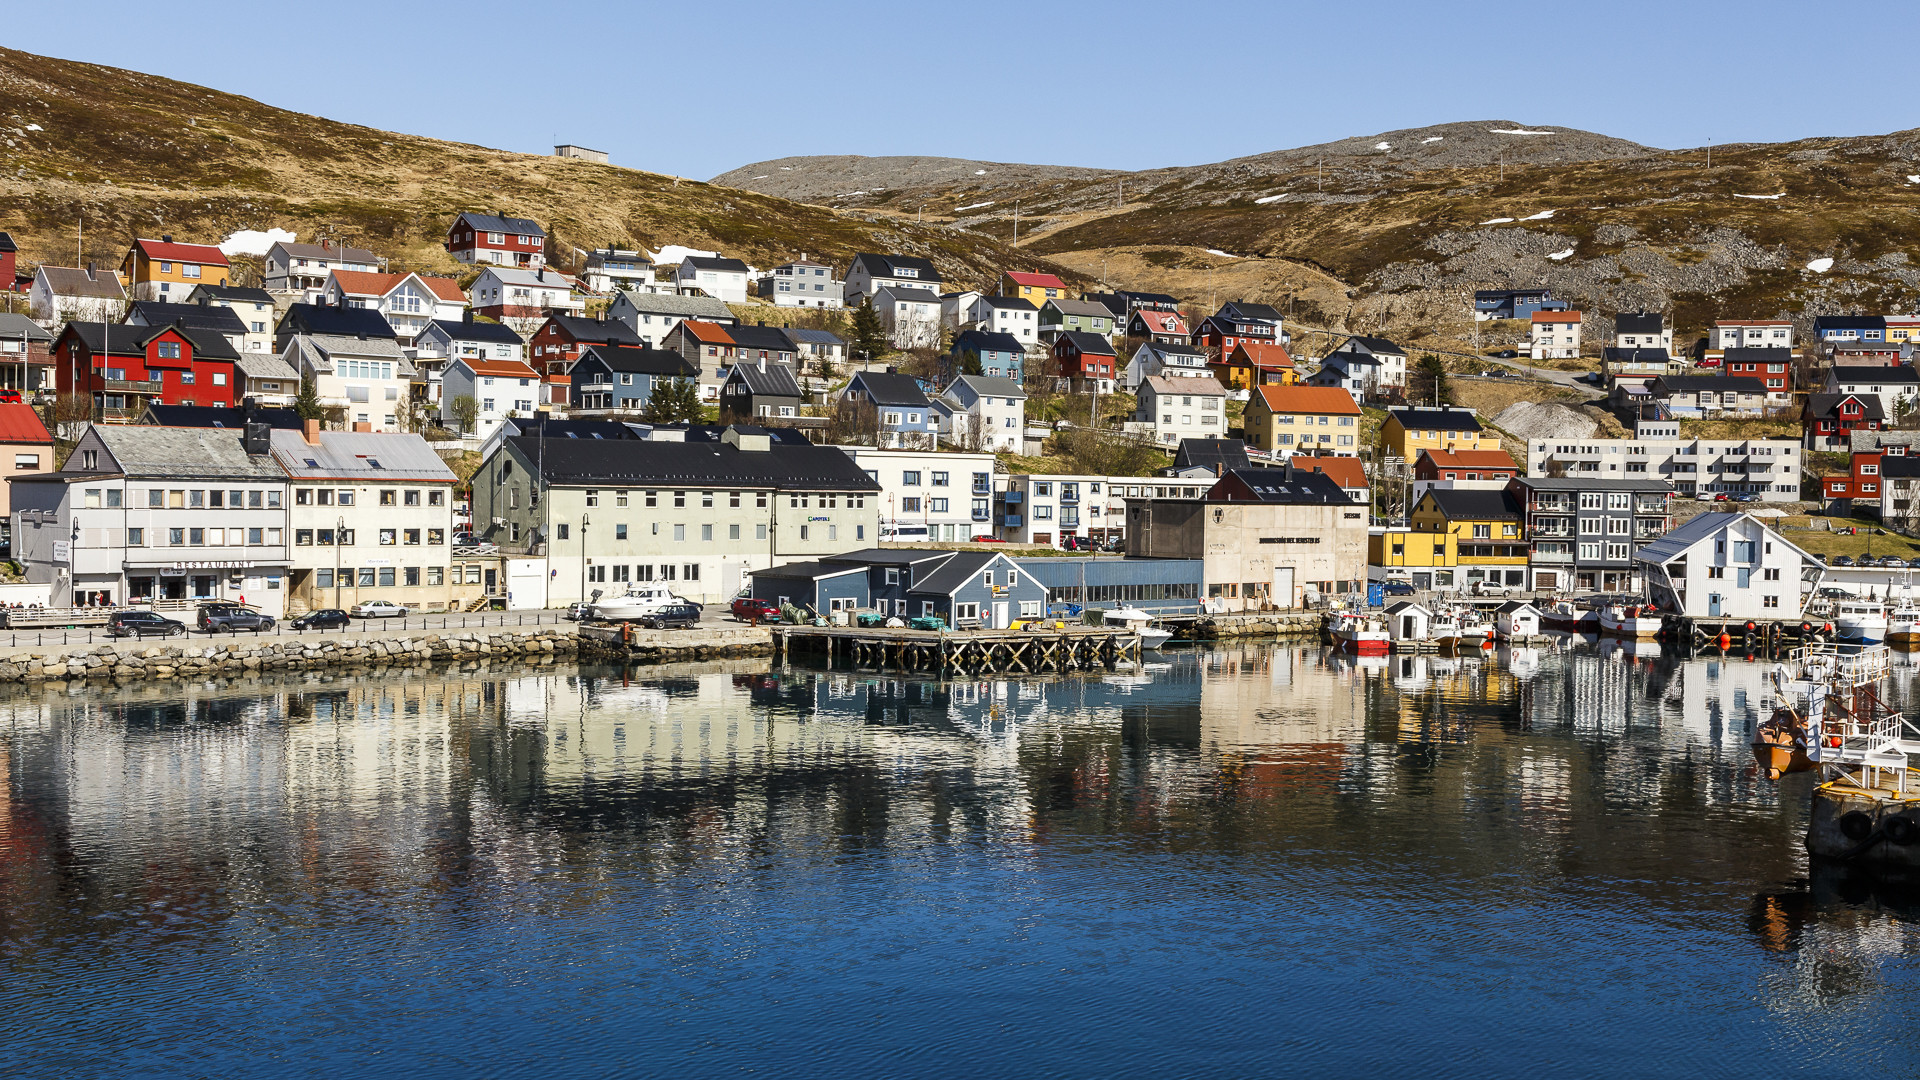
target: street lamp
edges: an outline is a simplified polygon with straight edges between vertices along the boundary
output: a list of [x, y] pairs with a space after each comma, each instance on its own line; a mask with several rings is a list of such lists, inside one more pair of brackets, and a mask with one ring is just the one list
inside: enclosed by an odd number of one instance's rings
[[582, 561], [580, 573], [581, 579], [579, 598], [584, 603], [587, 598], [587, 561], [586, 552], [587, 530], [590, 520], [589, 513], [583, 512], [580, 530]]
[[342, 588], [341, 574], [342, 572], [341, 549], [345, 541], [345, 523], [344, 516], [338, 516], [334, 542], [336, 553], [336, 572], [334, 576], [335, 588], [335, 607], [340, 609], [342, 602], [341, 596]]

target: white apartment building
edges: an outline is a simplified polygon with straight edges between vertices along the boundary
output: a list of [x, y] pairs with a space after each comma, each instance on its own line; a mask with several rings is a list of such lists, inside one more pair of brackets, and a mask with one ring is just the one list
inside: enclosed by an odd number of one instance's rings
[[995, 489], [995, 460], [992, 454], [937, 451], [887, 450], [856, 446], [840, 447], [882, 488], [878, 497], [880, 539], [893, 541], [964, 542], [977, 535], [992, 535], [992, 505]]
[[1732, 440], [1679, 438], [1676, 424], [1669, 422], [1670, 437], [1656, 437], [1660, 425], [1642, 424], [1635, 438], [1568, 441], [1535, 438], [1528, 443], [1527, 475], [1532, 478], [1555, 477], [1666, 481], [1681, 495], [1752, 493], [1762, 501], [1782, 502], [1799, 500], [1803, 449], [1795, 438]]
[[775, 267], [757, 282], [759, 299], [772, 301], [776, 306], [839, 309], [844, 307], [844, 283], [834, 277], [832, 268], [826, 265], [803, 260]]
[[676, 269], [675, 284], [681, 294], [708, 296], [725, 302], [742, 303], [746, 301], [750, 268], [741, 260], [723, 257], [687, 256]]
[[1099, 542], [1117, 543], [1125, 540], [1126, 499], [1202, 499], [1216, 478], [1120, 477], [1067, 474], [1012, 474], [1001, 476], [994, 500], [994, 534], [1006, 542], [1061, 546], [1066, 537], [1083, 537]]
[[1226, 433], [1225, 390], [1216, 380], [1188, 379], [1154, 375], [1146, 378], [1140, 385], [1135, 421], [1150, 426], [1155, 442], [1173, 448], [1186, 438], [1219, 439]]
[[1718, 320], [1709, 335], [1708, 354], [1719, 354], [1730, 348], [1793, 348], [1793, 324], [1788, 320]]
[[1583, 314], [1577, 311], [1539, 311], [1531, 316], [1529, 347], [1530, 357], [1535, 360], [1579, 357]]
[[940, 320], [941, 301], [937, 294], [919, 289], [886, 287], [879, 290], [871, 296], [873, 308], [893, 345], [901, 349], [935, 346], [941, 341]]

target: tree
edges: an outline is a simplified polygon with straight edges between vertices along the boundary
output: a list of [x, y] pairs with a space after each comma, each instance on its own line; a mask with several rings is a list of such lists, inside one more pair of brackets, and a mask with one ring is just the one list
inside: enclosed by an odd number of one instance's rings
[[849, 348], [852, 355], [857, 356], [863, 364], [869, 364], [886, 356], [891, 350], [891, 345], [877, 312], [872, 308], [871, 297], [863, 298], [860, 307], [855, 310], [851, 319]]
[[1430, 395], [1435, 405], [1451, 404], [1451, 393], [1444, 359], [1435, 354], [1427, 354], [1418, 363], [1417, 370], [1430, 384]]
[[978, 350], [963, 352], [959, 371], [962, 375], [975, 376], [982, 376], [984, 373]]
[[648, 423], [667, 424], [679, 422], [700, 423], [705, 419], [705, 408], [700, 400], [697, 384], [687, 379], [672, 379], [655, 385], [644, 414]]
[[324, 419], [325, 410], [318, 397], [315, 380], [309, 376], [302, 379], [301, 385], [294, 404], [296, 415], [303, 421]]
[[478, 413], [478, 404], [471, 395], [460, 395], [453, 399], [450, 406], [458, 431], [462, 434], [471, 434], [475, 431]]
[[64, 437], [73, 437], [73, 429], [93, 419], [93, 398], [85, 394], [68, 393], [58, 395], [51, 407], [51, 413], [57, 432]]

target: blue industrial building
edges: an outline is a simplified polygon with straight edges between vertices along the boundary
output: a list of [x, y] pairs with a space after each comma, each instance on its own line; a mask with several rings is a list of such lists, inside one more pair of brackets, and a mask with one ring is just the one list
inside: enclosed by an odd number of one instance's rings
[[1015, 558], [1015, 563], [1045, 586], [1054, 605], [1075, 604], [1087, 608], [1134, 607], [1156, 615], [1180, 615], [1200, 613], [1205, 595], [1202, 559], [1055, 557]]
[[953, 628], [1005, 628], [1017, 620], [1043, 617], [1049, 601], [1045, 585], [1001, 552], [910, 549], [864, 549], [808, 563], [789, 564], [751, 573], [751, 596], [776, 603], [791, 603], [823, 615], [842, 610], [866, 610], [907, 619], [937, 615]]

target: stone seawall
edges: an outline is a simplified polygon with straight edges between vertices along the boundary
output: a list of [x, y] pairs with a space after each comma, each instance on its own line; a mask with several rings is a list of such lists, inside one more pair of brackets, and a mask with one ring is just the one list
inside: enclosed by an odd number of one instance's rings
[[479, 632], [443, 632], [397, 637], [234, 640], [198, 646], [169, 646], [133, 643], [12, 652], [0, 655], [0, 682], [87, 679], [137, 680], [201, 678], [217, 672], [242, 672], [473, 661], [492, 658], [556, 659], [574, 657], [578, 640], [571, 629], [547, 627], [539, 630]]
[[1195, 625], [1195, 637], [1203, 640], [1225, 638], [1316, 635], [1322, 630], [1324, 616], [1317, 612], [1275, 613], [1277, 612], [1203, 616]]
[[581, 656], [630, 663], [667, 663], [726, 658], [765, 656], [773, 653], [771, 628], [765, 627], [705, 627], [676, 630], [651, 630], [636, 628], [624, 639], [619, 627], [589, 626], [579, 629], [579, 651]]

